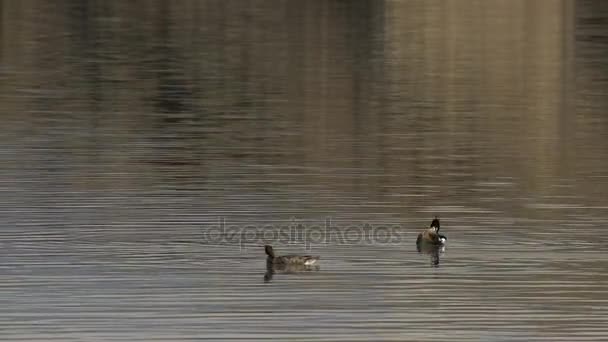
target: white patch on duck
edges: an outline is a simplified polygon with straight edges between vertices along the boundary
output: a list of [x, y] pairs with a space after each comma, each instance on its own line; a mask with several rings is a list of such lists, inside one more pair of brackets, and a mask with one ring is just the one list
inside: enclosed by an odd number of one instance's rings
[[313, 259], [309, 259], [304, 262], [304, 265], [309, 266], [311, 266], [317, 263], [318, 259], [314, 258]]

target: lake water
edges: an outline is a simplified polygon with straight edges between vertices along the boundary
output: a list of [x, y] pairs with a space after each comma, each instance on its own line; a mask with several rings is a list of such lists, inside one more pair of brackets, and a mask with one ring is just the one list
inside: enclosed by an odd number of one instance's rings
[[[608, 200], [608, 3], [603, 1], [515, 0], [425, 1], [154, 1], [138, 2], [106, 1], [7, 1], [0, 3], [0, 310], [0, 337], [6, 341], [191, 341], [196, 340], [387, 341], [607, 341], [608, 337]], [[267, 274], [263, 244], [273, 244], [279, 254], [320, 254], [320, 270]], [[449, 244], [442, 253], [418, 254], [415, 238], [438, 215]]]

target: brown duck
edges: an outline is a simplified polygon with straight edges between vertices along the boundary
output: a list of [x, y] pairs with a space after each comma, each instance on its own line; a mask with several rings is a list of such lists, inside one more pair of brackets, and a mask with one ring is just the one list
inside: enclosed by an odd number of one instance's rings
[[439, 219], [435, 218], [428, 229], [426, 229], [418, 235], [416, 243], [419, 250], [421, 246], [441, 246], [445, 245], [447, 241], [447, 237], [443, 235], [439, 234], [440, 225]]
[[297, 266], [313, 266], [317, 264], [320, 258], [319, 256], [301, 255], [292, 255], [276, 256], [272, 246], [266, 244], [265, 251], [267, 255], [267, 262], [273, 266], [277, 268], [281, 268]]

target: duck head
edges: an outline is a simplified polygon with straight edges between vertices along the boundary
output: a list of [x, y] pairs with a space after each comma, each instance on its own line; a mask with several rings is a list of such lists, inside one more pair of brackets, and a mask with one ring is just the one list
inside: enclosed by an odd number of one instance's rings
[[439, 220], [436, 216], [435, 218], [432, 222], [430, 227], [431, 227], [438, 236], [441, 243], [441, 244], [445, 244], [447, 241], [447, 237], [443, 235], [439, 234], [440, 226]]
[[265, 252], [268, 257], [274, 258], [275, 256], [273, 249], [273, 247], [269, 245], [265, 245]]
[[432, 222], [430, 226], [430, 228], [434, 229], [434, 231], [438, 233], [440, 229], [440, 224], [439, 219], [435, 217]]

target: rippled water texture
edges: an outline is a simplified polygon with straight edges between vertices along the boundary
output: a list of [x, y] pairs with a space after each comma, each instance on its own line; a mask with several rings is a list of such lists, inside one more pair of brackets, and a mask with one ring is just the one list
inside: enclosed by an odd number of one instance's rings
[[[200, 340], [389, 341], [608, 341], [607, 237], [608, 207], [608, 2], [555, 0], [367, 1], [33, 1], [0, 1], [0, 339], [8, 341], [187, 341]], [[320, 269], [267, 270], [263, 244], [273, 244], [278, 254], [320, 254]], [[416, 252], [416, 236], [437, 215], [449, 243], [444, 251]]]

